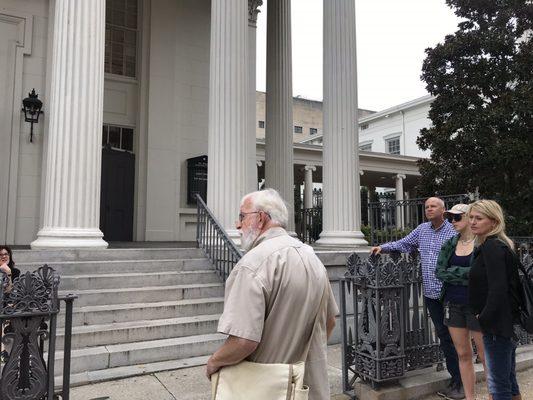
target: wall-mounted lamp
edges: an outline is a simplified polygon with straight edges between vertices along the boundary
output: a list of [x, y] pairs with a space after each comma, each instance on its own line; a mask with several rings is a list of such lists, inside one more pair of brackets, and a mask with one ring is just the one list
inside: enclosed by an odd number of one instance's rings
[[32, 89], [31, 93], [28, 94], [28, 97], [23, 100], [23, 106], [22, 110], [24, 113], [26, 123], [30, 121], [31, 125], [30, 142], [32, 142], [33, 136], [33, 124], [38, 123], [39, 117], [43, 112], [41, 109], [43, 104], [38, 98], [38, 96], [35, 91], [35, 89]]

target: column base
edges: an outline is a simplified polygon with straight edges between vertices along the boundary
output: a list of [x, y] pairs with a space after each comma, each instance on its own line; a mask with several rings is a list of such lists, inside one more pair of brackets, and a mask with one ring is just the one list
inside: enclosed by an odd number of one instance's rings
[[356, 247], [364, 247], [368, 246], [368, 242], [364, 238], [364, 234], [360, 231], [323, 231], [320, 235], [320, 239], [315, 242], [315, 246], [320, 247], [351, 248]]
[[103, 233], [98, 229], [66, 228], [43, 228], [38, 232], [36, 241], [33, 241], [30, 245], [32, 249], [55, 249], [66, 248], [83, 249], [87, 248], [104, 249], [108, 247], [108, 243], [103, 240]]

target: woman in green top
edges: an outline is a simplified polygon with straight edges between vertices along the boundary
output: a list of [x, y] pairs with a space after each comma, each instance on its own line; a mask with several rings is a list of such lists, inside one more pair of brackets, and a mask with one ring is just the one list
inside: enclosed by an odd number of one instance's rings
[[475, 376], [472, 358], [473, 354], [471, 342], [471, 338], [474, 338], [478, 354], [484, 366], [484, 349], [481, 329], [478, 321], [468, 302], [468, 280], [474, 246], [474, 236], [471, 230], [467, 216], [469, 206], [464, 204], [457, 204], [451, 209], [445, 212], [445, 216], [453, 225], [455, 229], [459, 234], [445, 242], [439, 254], [437, 265], [436, 275], [443, 283], [441, 298], [445, 305], [445, 324], [448, 328], [458, 355], [461, 377], [465, 394], [467, 400], [475, 400]]

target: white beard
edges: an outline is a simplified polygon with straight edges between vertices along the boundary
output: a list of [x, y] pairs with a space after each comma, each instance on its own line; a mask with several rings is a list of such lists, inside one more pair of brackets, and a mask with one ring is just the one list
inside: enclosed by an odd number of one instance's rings
[[246, 232], [241, 231], [241, 249], [246, 252], [250, 250], [251, 250], [255, 241], [259, 235], [260, 231], [259, 229], [250, 229]]

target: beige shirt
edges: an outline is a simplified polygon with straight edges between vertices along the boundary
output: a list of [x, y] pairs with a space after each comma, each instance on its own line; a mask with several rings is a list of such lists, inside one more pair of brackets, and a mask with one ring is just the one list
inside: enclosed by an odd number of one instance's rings
[[256, 241], [253, 249], [246, 253], [232, 271], [226, 283], [224, 311], [220, 319], [218, 327], [219, 332], [259, 342], [256, 351], [249, 356], [248, 360], [263, 363], [293, 363], [303, 360], [305, 350], [324, 291], [327, 290], [327, 307], [323, 307], [311, 344], [306, 363], [305, 383], [310, 387], [310, 400], [330, 400], [326, 358], [327, 350], [326, 319], [339, 314], [325, 268], [314, 252], [312, 248], [289, 236], [283, 228], [271, 228], [260, 236]]

